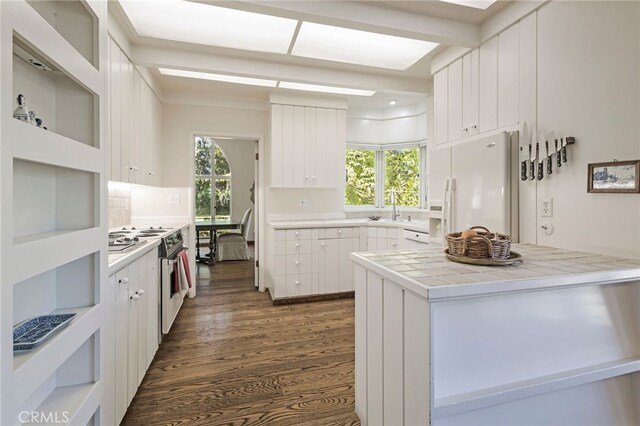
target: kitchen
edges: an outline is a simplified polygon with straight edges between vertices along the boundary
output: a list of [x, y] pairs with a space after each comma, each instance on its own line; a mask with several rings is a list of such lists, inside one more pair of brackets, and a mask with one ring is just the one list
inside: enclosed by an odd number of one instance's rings
[[[286, 318], [290, 333], [315, 317], [319, 328], [332, 308], [341, 313], [344, 391], [321, 395], [346, 401], [339, 421], [368, 424], [638, 424], [640, 422], [640, 199], [637, 160], [640, 158], [640, 2], [471, 1], [473, 7], [445, 2], [9, 2], [0, 3], [0, 80], [4, 89], [0, 120], [0, 424], [53, 422], [55, 414], [62, 424], [132, 424], [139, 397], [151, 398], [146, 373], [193, 311], [216, 313], [199, 304], [206, 301], [209, 280], [214, 281], [236, 260], [210, 266], [195, 261], [197, 248], [207, 252], [207, 238], [197, 243], [195, 136], [217, 139], [232, 165], [230, 220], [238, 222], [252, 208], [253, 241], [246, 298], [261, 298], [267, 318]], [[470, 284], [443, 269], [463, 266], [446, 260], [447, 235], [480, 225], [511, 236], [523, 263]], [[12, 352], [15, 325], [41, 315], [75, 313], [66, 326], [37, 348]], [[278, 399], [282, 417], [275, 421], [330, 423], [331, 404], [319, 406], [317, 415], [288, 410], [285, 387]], [[628, 162], [636, 167], [631, 190], [597, 189], [598, 177], [608, 177]], [[236, 168], [224, 140], [250, 141], [256, 159]], [[388, 375], [398, 356], [384, 344], [384, 336], [403, 350], [401, 367], [412, 374]], [[249, 198], [249, 184], [233, 184], [246, 171], [255, 184], [253, 205], [233, 207], [235, 200]], [[508, 146], [497, 167], [483, 156], [481, 146]], [[424, 275], [393, 262], [424, 265], [448, 262]], [[480, 200], [501, 185], [502, 194], [488, 206], [464, 202]], [[274, 393], [252, 408], [248, 402], [237, 416], [252, 417]], [[466, 173], [481, 186], [467, 196]], [[304, 395], [315, 387], [307, 381], [292, 391]], [[183, 415], [217, 421], [209, 411]], [[108, 246], [134, 244], [118, 255]], [[210, 215], [220, 206], [212, 190]], [[484, 178], [495, 173], [501, 176], [482, 187]], [[294, 310], [306, 319], [288, 318]]]

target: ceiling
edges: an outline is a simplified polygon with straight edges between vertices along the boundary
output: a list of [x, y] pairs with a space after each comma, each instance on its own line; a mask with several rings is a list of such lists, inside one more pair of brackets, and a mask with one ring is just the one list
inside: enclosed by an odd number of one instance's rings
[[431, 90], [430, 62], [432, 58], [450, 45], [476, 45], [479, 37], [479, 23], [493, 16], [511, 0], [501, 0], [484, 10], [436, 1], [345, 1], [323, 0], [299, 1], [263, 1], [198, 1], [219, 6], [353, 29], [422, 40], [440, 42], [440, 45], [405, 70], [396, 70], [281, 54], [244, 50], [144, 37], [137, 34], [119, 3], [110, 1], [110, 9], [132, 46], [132, 59], [134, 63], [148, 67], [156, 78], [162, 91], [181, 92], [267, 100], [270, 92], [286, 90], [161, 75], [157, 70], [157, 66], [258, 78], [268, 78], [305, 83], [376, 90], [376, 94], [370, 97], [349, 96], [349, 105], [360, 108], [388, 108], [388, 99], [397, 99], [399, 105], [420, 102]]

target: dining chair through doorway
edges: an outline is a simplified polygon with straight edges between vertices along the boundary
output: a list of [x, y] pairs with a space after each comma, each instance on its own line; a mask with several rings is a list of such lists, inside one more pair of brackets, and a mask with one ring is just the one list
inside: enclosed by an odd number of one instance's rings
[[247, 209], [242, 218], [240, 233], [231, 232], [218, 236], [217, 240], [216, 261], [235, 260], [249, 260], [249, 253], [247, 241], [250, 226], [250, 222], [252, 215], [252, 209]]

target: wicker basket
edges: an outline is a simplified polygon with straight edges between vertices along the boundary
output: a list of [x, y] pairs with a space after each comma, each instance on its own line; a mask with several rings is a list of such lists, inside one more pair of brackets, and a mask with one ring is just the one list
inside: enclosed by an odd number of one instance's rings
[[448, 234], [446, 238], [448, 245], [449, 253], [454, 255], [480, 259], [484, 258], [503, 259], [509, 258], [511, 250], [511, 237], [507, 235], [490, 232], [487, 228], [480, 226], [475, 226], [470, 229], [477, 231], [477, 235], [465, 238], [461, 238], [462, 232]]

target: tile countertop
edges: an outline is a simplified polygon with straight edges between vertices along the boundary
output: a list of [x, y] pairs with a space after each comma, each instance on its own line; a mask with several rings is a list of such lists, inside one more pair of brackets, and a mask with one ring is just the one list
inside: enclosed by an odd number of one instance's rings
[[507, 266], [482, 266], [470, 265], [449, 261], [440, 246], [417, 250], [399, 250], [380, 252], [351, 253], [351, 258], [354, 262], [432, 301], [457, 297], [482, 295], [536, 289], [561, 287], [593, 283], [610, 283], [640, 279], [640, 260], [626, 259], [549, 247], [526, 244], [513, 244], [513, 250], [522, 255], [523, 262]]
[[[146, 238], [147, 243], [141, 245], [132, 250], [122, 253], [111, 253], [108, 257], [108, 275], [110, 276], [119, 270], [156, 248], [160, 245], [160, 238]], [[167, 227], [171, 227], [173, 229], [183, 229], [191, 225], [187, 224], [168, 224]], [[117, 227], [109, 231], [114, 232], [123, 228], [121, 227]]]
[[270, 221], [269, 223], [275, 230], [290, 229], [319, 228], [354, 227], [359, 226], [382, 227], [394, 227], [428, 233], [428, 221], [421, 220], [409, 221], [393, 221], [389, 219], [382, 219], [375, 221], [365, 218], [356, 218], [352, 219], [324, 219], [310, 220], [288, 221]]

